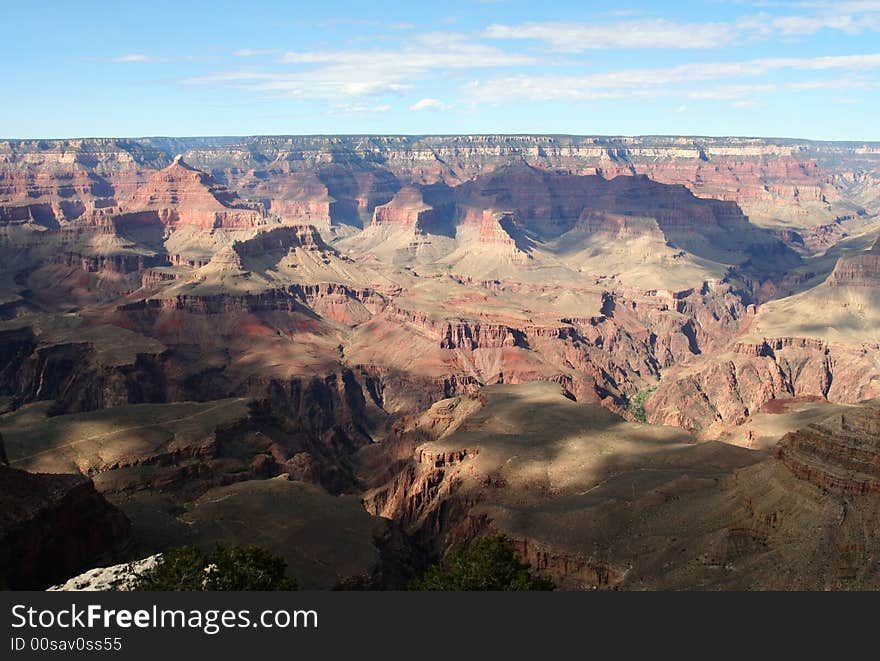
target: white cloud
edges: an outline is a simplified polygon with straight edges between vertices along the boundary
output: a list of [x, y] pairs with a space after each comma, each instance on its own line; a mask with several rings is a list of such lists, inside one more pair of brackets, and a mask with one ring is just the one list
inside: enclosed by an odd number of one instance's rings
[[803, 91], [833, 89], [848, 89], [863, 90], [876, 89], [880, 88], [880, 82], [872, 79], [860, 77], [848, 77], [844, 78], [835, 78], [810, 80], [786, 83], [785, 88], [794, 91]]
[[353, 103], [351, 104], [341, 104], [333, 107], [334, 114], [354, 115], [375, 114], [382, 114], [391, 110], [391, 105], [387, 104], [379, 104], [373, 105], [361, 103]]
[[162, 61], [161, 59], [143, 54], [127, 54], [112, 59], [113, 61], [127, 63], [141, 63]]
[[677, 113], [682, 114], [680, 113], [685, 113], [689, 110], [687, 106], [683, 104], [675, 108], [674, 112]]
[[[827, 29], [854, 33], [880, 27], [880, 0], [836, 3], [801, 4], [798, 14], [786, 15], [757, 14], [726, 22], [681, 22], [669, 20], [618, 17], [592, 22], [541, 22], [490, 25], [476, 36], [453, 32], [420, 34], [403, 31], [384, 43], [376, 42], [374, 47], [360, 47], [349, 41], [347, 47], [288, 51], [242, 48], [232, 52], [236, 57], [247, 58], [275, 53], [275, 57], [251, 60], [246, 66], [181, 80], [182, 84], [232, 87], [265, 97], [282, 97], [323, 101], [338, 112], [377, 112], [391, 96], [420, 91], [410, 111], [444, 110], [470, 103], [503, 103], [511, 101], [579, 101], [595, 99], [639, 99], [675, 95], [679, 102], [694, 99], [745, 101], [769, 92], [798, 92], [825, 87], [867, 89], [875, 84], [867, 76], [880, 67], [880, 53], [810, 57], [786, 57], [691, 63], [652, 69], [621, 69], [573, 55], [595, 49], [705, 49], [741, 46], [752, 40], [808, 36]], [[432, 98], [439, 93], [428, 86], [440, 80], [472, 80], [463, 86], [466, 100]], [[530, 40], [546, 48], [540, 53], [502, 40]], [[118, 61], [159, 61], [146, 55], [131, 54]], [[410, 24], [389, 24], [384, 27], [409, 30]], [[848, 11], [833, 12], [833, 5], [846, 6]], [[547, 49], [567, 55], [549, 55]], [[787, 72], [788, 82], [778, 80]]]
[[253, 57], [257, 56], [274, 54], [279, 52], [279, 49], [264, 49], [242, 48], [233, 51], [233, 55], [237, 57]]
[[440, 111], [445, 110], [449, 107], [439, 100], [432, 98], [423, 98], [409, 107], [410, 111], [422, 111], [429, 110]]
[[809, 35], [814, 34], [824, 29], [830, 29], [839, 30], [850, 33], [857, 33], [863, 29], [863, 25], [853, 15], [833, 15], [829, 16], [787, 16], [777, 17], [772, 20], [772, 27], [783, 35]]
[[277, 64], [292, 65], [290, 71], [243, 70], [222, 72], [184, 80], [184, 84], [235, 86], [269, 94], [306, 98], [333, 100], [343, 97], [358, 97], [401, 93], [412, 88], [415, 82], [446, 73], [484, 68], [498, 68], [536, 64], [536, 58], [518, 53], [509, 53], [491, 46], [476, 43], [459, 34], [433, 33], [413, 36], [397, 49], [344, 49], [287, 52], [277, 60]]
[[[880, 69], [880, 53], [860, 55], [828, 56], [810, 58], [770, 58], [734, 62], [694, 63], [659, 69], [623, 70], [577, 75], [520, 75], [494, 78], [484, 81], [474, 81], [465, 87], [475, 101], [494, 102], [515, 100], [546, 101], [554, 100], [573, 101], [597, 99], [656, 96], [670, 93], [672, 88], [728, 79], [760, 77], [778, 71], [831, 71], [854, 72]], [[692, 94], [705, 98], [734, 98], [736, 90], [730, 87], [707, 90], [698, 87]], [[739, 95], [755, 92], [754, 86], [739, 89]]]
[[806, 2], [799, 3], [802, 7], [823, 9], [833, 11], [840, 13], [861, 13], [880, 12], [880, 0], [847, 0], [838, 2], [839, 1], [828, 1]]
[[462, 35], [451, 33], [433, 33], [418, 35], [397, 49], [350, 49], [296, 52], [288, 52], [278, 62], [292, 64], [316, 64], [331, 67], [358, 69], [362, 71], [408, 72], [438, 69], [457, 69], [490, 68], [534, 63], [536, 58], [516, 53], [509, 53], [499, 49], [470, 41]]
[[706, 49], [730, 44], [737, 37], [737, 30], [731, 24], [717, 23], [686, 24], [660, 19], [608, 23], [537, 22], [514, 25], [492, 24], [485, 30], [485, 36], [495, 39], [521, 39], [543, 41], [556, 51], [574, 53], [594, 49], [643, 48]]
[[578, 53], [594, 49], [712, 49], [746, 42], [754, 38], [785, 37], [815, 34], [822, 30], [836, 30], [854, 34], [869, 30], [880, 31], [880, 2], [867, 1], [863, 2], [815, 3], [809, 13], [782, 16], [764, 13], [742, 17], [732, 22], [683, 23], [664, 19], [646, 19], [611, 22], [530, 22], [516, 25], [492, 24], [484, 31], [484, 36], [493, 39], [531, 40], [544, 43], [550, 48], [559, 52]]
[[206, 58], [200, 55], [190, 55], [158, 56], [148, 55], [140, 53], [131, 53], [112, 58], [109, 61], [123, 63], [151, 63], [186, 62], [191, 62], [204, 61]]
[[723, 100], [728, 99], [736, 99], [760, 93], [771, 92], [777, 89], [776, 84], [748, 84], [716, 86], [703, 89], [694, 90], [688, 93], [689, 98], [698, 99]]
[[812, 58], [766, 60], [777, 68], [788, 68], [822, 70], [830, 70], [835, 69], [855, 71], [880, 68], [880, 53], [869, 54], [834, 56], [824, 56]]
[[880, 3], [872, 2], [842, 2], [840, 3], [816, 3], [809, 5], [802, 5], [814, 9], [812, 13], [779, 16], [765, 13], [742, 17], [735, 23], [745, 36], [758, 37], [789, 37], [814, 35], [823, 30], [835, 30], [850, 34], [858, 34], [865, 31], [880, 31]]

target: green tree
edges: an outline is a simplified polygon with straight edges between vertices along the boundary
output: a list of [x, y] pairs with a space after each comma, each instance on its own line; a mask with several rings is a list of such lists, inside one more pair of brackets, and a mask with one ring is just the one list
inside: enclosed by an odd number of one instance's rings
[[468, 547], [460, 546], [452, 550], [442, 562], [431, 566], [422, 578], [410, 582], [410, 589], [424, 591], [527, 591], [552, 590], [556, 588], [552, 580], [531, 574], [530, 565], [521, 561], [517, 556], [510, 540], [504, 535], [480, 538]]
[[645, 403], [658, 388], [654, 386], [639, 392], [629, 399], [627, 407], [637, 421], [643, 422], [647, 422], [647, 413], [645, 409]]
[[218, 545], [207, 555], [194, 546], [179, 547], [164, 553], [155, 568], [139, 576], [133, 589], [147, 591], [262, 591], [297, 590], [296, 581], [286, 577], [286, 560], [258, 546], [238, 547], [229, 547]]

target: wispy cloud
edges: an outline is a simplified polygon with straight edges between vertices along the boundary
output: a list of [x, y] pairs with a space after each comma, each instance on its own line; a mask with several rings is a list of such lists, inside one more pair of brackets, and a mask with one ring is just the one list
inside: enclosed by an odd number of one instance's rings
[[[768, 12], [718, 20], [676, 20], [617, 12], [587, 21], [496, 23], [468, 32], [418, 33], [410, 23], [381, 22], [384, 32], [367, 47], [358, 46], [359, 35], [338, 42], [342, 47], [292, 49], [240, 48], [232, 52], [240, 65], [181, 80], [181, 84], [241, 89], [255, 98], [283, 98], [323, 102], [330, 112], [358, 114], [406, 110], [419, 112], [520, 102], [581, 102], [589, 100], [667, 98], [667, 109], [683, 109], [695, 114], [702, 101], [725, 101], [737, 107], [750, 107], [766, 94], [797, 93], [820, 89], [873, 89], [877, 84], [873, 73], [880, 68], [880, 53], [741, 59], [730, 59], [737, 49], [753, 52], [757, 44], [771, 45], [771, 40], [802, 41], [822, 40], [812, 35], [828, 30], [855, 35], [880, 28], [880, 0], [833, 2], [815, 1], [765, 7]], [[634, 53], [644, 49], [668, 49], [657, 57], [657, 62], [677, 63], [666, 66], [630, 68], [608, 62], [654, 61]], [[355, 19], [331, 19], [326, 25], [379, 27], [378, 21]], [[591, 52], [597, 49], [619, 49], [633, 52], [603, 61]], [[728, 49], [712, 58], [674, 51], [688, 50], [704, 52], [718, 48]], [[159, 59], [133, 53], [118, 61], [143, 62]], [[407, 104], [393, 100], [407, 94], [418, 100]], [[854, 37], [853, 43], [870, 43], [870, 37]]]
[[688, 92], [688, 97], [694, 99], [724, 100], [733, 99], [739, 99], [752, 95], [775, 91], [777, 89], [777, 85], [769, 83], [761, 84], [746, 84], [714, 86], [695, 90]]
[[849, 77], [845, 78], [830, 78], [785, 83], [786, 90], [798, 91], [836, 89], [865, 90], [880, 89], [880, 84], [877, 80], [860, 77]]
[[141, 53], [130, 53], [108, 59], [112, 62], [123, 63], [157, 63], [180, 62], [193, 62], [204, 61], [209, 58], [201, 55], [184, 55], [180, 54], [165, 56], [148, 55]]
[[125, 63], [137, 63], [158, 62], [163, 60], [161, 58], [138, 53], [134, 53], [132, 54], [127, 54], [113, 58], [111, 61]]
[[824, 30], [838, 31], [850, 34], [858, 34], [862, 32], [880, 30], [880, 14], [870, 12], [849, 14], [834, 11], [826, 13], [776, 16], [765, 13], [739, 18], [736, 25], [744, 38], [797, 37], [814, 35]]
[[[810, 58], [769, 58], [733, 62], [693, 63], [658, 69], [623, 70], [577, 75], [517, 75], [472, 82], [465, 88], [475, 101], [492, 102], [516, 100], [543, 101], [555, 100], [576, 101], [593, 99], [656, 96], [670, 93], [672, 88], [728, 79], [761, 77], [777, 71], [829, 71], [856, 72], [880, 69], [880, 53], [859, 55], [826, 56]], [[691, 93], [707, 98], [735, 98], [737, 89], [742, 94], [755, 92], [754, 85], [707, 90], [699, 89]]]
[[359, 115], [382, 114], [389, 112], [392, 108], [390, 104], [376, 104], [353, 103], [349, 104], [339, 104], [334, 106], [332, 110], [334, 114], [347, 115]]
[[875, 12], [880, 13], [880, 1], [876, 0], [860, 0], [826, 1], [818, 0], [813, 2], [804, 2], [796, 3], [799, 7], [819, 9], [829, 11], [834, 11], [838, 13], [870, 13]]
[[183, 80], [183, 84], [236, 86], [265, 93], [303, 98], [335, 99], [341, 96], [352, 97], [401, 93], [412, 88], [417, 81], [450, 72], [532, 65], [537, 59], [518, 53], [510, 53], [494, 47], [469, 40], [461, 34], [418, 34], [394, 49], [342, 49], [311, 51], [290, 51], [278, 58], [275, 64], [290, 65], [290, 70], [249, 69], [216, 73]]
[[279, 53], [281, 49], [263, 49], [241, 48], [233, 51], [233, 55], [237, 57], [254, 57], [264, 55], [270, 55]]
[[786, 16], [774, 18], [771, 22], [772, 27], [783, 35], [807, 35], [814, 34], [824, 29], [838, 30], [851, 33], [856, 33], [867, 27], [864, 22], [851, 15], [831, 15], [829, 16]]
[[437, 99], [431, 98], [423, 98], [409, 107], [410, 111], [425, 111], [427, 110], [440, 111], [448, 109], [448, 106], [444, 103]]
[[687, 24], [661, 19], [605, 23], [535, 22], [518, 25], [492, 24], [485, 31], [485, 36], [494, 39], [510, 39], [533, 40], [543, 42], [556, 51], [572, 53], [582, 52], [590, 49], [657, 48], [688, 49], [706, 49], [727, 45], [737, 37], [737, 31], [734, 25], [719, 23]]
[[398, 72], [425, 71], [435, 69], [457, 69], [490, 68], [535, 63], [535, 57], [509, 52], [468, 40], [464, 35], [453, 33], [429, 33], [415, 36], [397, 49], [350, 49], [296, 52], [287, 52], [278, 62], [293, 64], [318, 64], [330, 67], [351, 68], [372, 71]]
[[790, 15], [755, 14], [726, 22], [701, 22], [685, 23], [664, 19], [646, 19], [609, 22], [530, 22], [519, 24], [491, 24], [483, 33], [489, 39], [529, 40], [542, 43], [552, 50], [569, 53], [578, 53], [596, 49], [710, 49], [724, 47], [760, 38], [813, 35], [823, 30], [834, 30], [855, 34], [866, 31], [880, 31], [880, 3], [871, 1], [862, 2], [818, 3], [805, 7], [808, 11]]

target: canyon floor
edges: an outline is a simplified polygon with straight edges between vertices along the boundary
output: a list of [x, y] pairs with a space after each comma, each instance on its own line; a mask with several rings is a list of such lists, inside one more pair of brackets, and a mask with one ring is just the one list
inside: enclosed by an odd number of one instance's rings
[[523, 557], [563, 589], [866, 589], [879, 587], [880, 421], [880, 145], [734, 138], [598, 138], [557, 136], [337, 137], [0, 141], [0, 581], [11, 588], [43, 588], [100, 565], [139, 559], [184, 544], [259, 544], [283, 556], [300, 585], [311, 588], [398, 589], [453, 547], [485, 534], [507, 534]]

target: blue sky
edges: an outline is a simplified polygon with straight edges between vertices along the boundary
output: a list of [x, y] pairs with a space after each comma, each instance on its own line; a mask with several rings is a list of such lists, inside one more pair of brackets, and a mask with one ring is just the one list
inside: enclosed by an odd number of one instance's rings
[[168, 136], [340, 133], [525, 133], [743, 135], [880, 141], [880, 0], [774, 2], [709, 0], [702, 2], [577, 2], [521, 0], [453, 0], [436, 3], [396, 2], [272, 2], [268, 0], [195, 2], [29, 2], [0, 0], [0, 21], [3, 25], [0, 119], [0, 137]]

